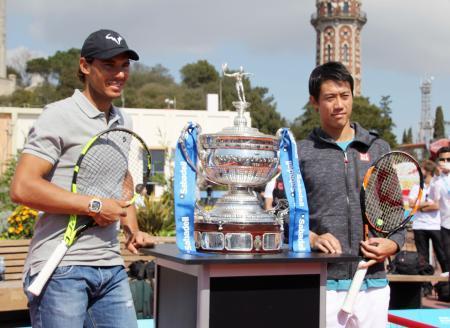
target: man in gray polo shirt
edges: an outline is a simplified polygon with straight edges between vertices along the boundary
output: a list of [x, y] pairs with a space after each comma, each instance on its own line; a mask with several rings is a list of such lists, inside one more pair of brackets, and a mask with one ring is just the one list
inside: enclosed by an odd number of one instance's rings
[[[24, 271], [24, 289], [29, 286], [61, 239], [67, 226], [70, 214], [77, 214], [80, 222], [94, 219], [98, 226], [86, 230], [68, 251], [39, 297], [26, 292], [29, 302], [31, 320], [33, 327], [97, 327], [137, 327], [136, 316], [117, 237], [119, 219], [128, 235], [127, 248], [135, 253], [139, 247], [152, 245], [151, 236], [138, 230], [134, 206], [128, 206], [125, 202], [109, 199], [94, 199], [90, 196], [71, 193], [70, 186], [75, 163], [85, 143], [98, 133], [106, 129], [120, 126], [131, 129], [131, 121], [124, 112], [112, 105], [112, 101], [120, 96], [128, 77], [130, 60], [139, 60], [137, 53], [129, 48], [122, 36], [112, 30], [99, 30], [88, 36], [82, 47], [78, 74], [84, 85], [83, 91], [76, 90], [72, 97], [47, 105], [30, 132], [11, 185], [11, 196], [14, 202], [27, 205], [43, 212], [36, 225]], [[99, 213], [93, 210], [94, 205], [101, 208]]]

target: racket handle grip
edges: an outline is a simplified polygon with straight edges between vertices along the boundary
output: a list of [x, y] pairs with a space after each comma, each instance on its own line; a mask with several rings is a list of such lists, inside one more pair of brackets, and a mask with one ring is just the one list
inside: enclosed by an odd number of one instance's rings
[[47, 261], [42, 269], [32, 283], [27, 289], [29, 292], [36, 296], [39, 296], [43, 288], [56, 268], [59, 264], [66, 253], [68, 249], [66, 244], [63, 240], [56, 248], [53, 252], [50, 257]]
[[349, 289], [346, 296], [343, 304], [341, 308], [341, 310], [349, 314], [352, 314], [353, 308], [355, 302], [364, 279], [366, 275], [367, 269], [367, 268], [361, 269], [363, 268], [359, 268], [361, 264], [365, 264], [366, 262], [365, 261], [361, 261], [358, 265], [358, 267], [357, 271], [356, 271]]

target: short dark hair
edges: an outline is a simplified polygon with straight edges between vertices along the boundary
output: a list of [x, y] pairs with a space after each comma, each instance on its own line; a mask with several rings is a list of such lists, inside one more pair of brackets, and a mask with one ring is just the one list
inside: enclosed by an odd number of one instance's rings
[[437, 175], [438, 175], [439, 171], [438, 172], [437, 166], [433, 161], [429, 160], [423, 160], [421, 164], [421, 167], [426, 171], [432, 174], [432, 176]]
[[450, 146], [446, 146], [439, 148], [439, 150], [437, 152], [437, 156], [439, 159], [439, 156], [443, 153], [450, 153]]
[[354, 86], [354, 82], [353, 78], [350, 73], [345, 66], [341, 63], [332, 61], [318, 66], [312, 71], [309, 80], [309, 94], [318, 102], [322, 83], [328, 80], [348, 82], [350, 84], [352, 95], [353, 95]]
[[[85, 83], [85, 75], [81, 70], [79, 66], [78, 71], [78, 73], [77, 73], [79, 80], [83, 83]], [[86, 62], [90, 64], [94, 61], [94, 58], [88, 58], [90, 57], [86, 58], [85, 57]]]

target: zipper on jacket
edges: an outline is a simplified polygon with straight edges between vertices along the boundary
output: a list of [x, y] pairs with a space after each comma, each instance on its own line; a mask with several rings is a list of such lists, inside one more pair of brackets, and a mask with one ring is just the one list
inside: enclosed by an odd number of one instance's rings
[[347, 151], [344, 151], [344, 168], [346, 191], [346, 197], [347, 209], [348, 217], [347, 215], [348, 223], [348, 228], [349, 246], [351, 250], [352, 239], [351, 234], [351, 219], [349, 193], [348, 174], [348, 163], [349, 163], [347, 155]]
[[[349, 248], [351, 251], [352, 244], [351, 223], [351, 212], [349, 196], [349, 192], [348, 173], [348, 166], [349, 162], [347, 154], [347, 151], [344, 151], [344, 174], [346, 189], [347, 214], [348, 214], [347, 218], [348, 238]], [[350, 264], [348, 267], [348, 272], [350, 278], [352, 274], [352, 268]]]

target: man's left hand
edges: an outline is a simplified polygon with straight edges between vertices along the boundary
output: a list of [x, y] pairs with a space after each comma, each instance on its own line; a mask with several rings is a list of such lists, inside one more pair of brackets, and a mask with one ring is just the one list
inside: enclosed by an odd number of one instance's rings
[[389, 239], [385, 238], [370, 238], [366, 241], [361, 241], [361, 251], [364, 257], [369, 260], [366, 264], [361, 265], [361, 269], [362, 268], [368, 267], [378, 262], [383, 262], [388, 257], [396, 253], [398, 249], [398, 245], [393, 241]]
[[149, 234], [138, 230], [137, 232], [127, 234], [128, 236], [126, 243], [126, 246], [129, 251], [135, 254], [139, 254], [138, 249], [142, 247], [153, 247], [155, 244], [155, 238], [149, 235]]

